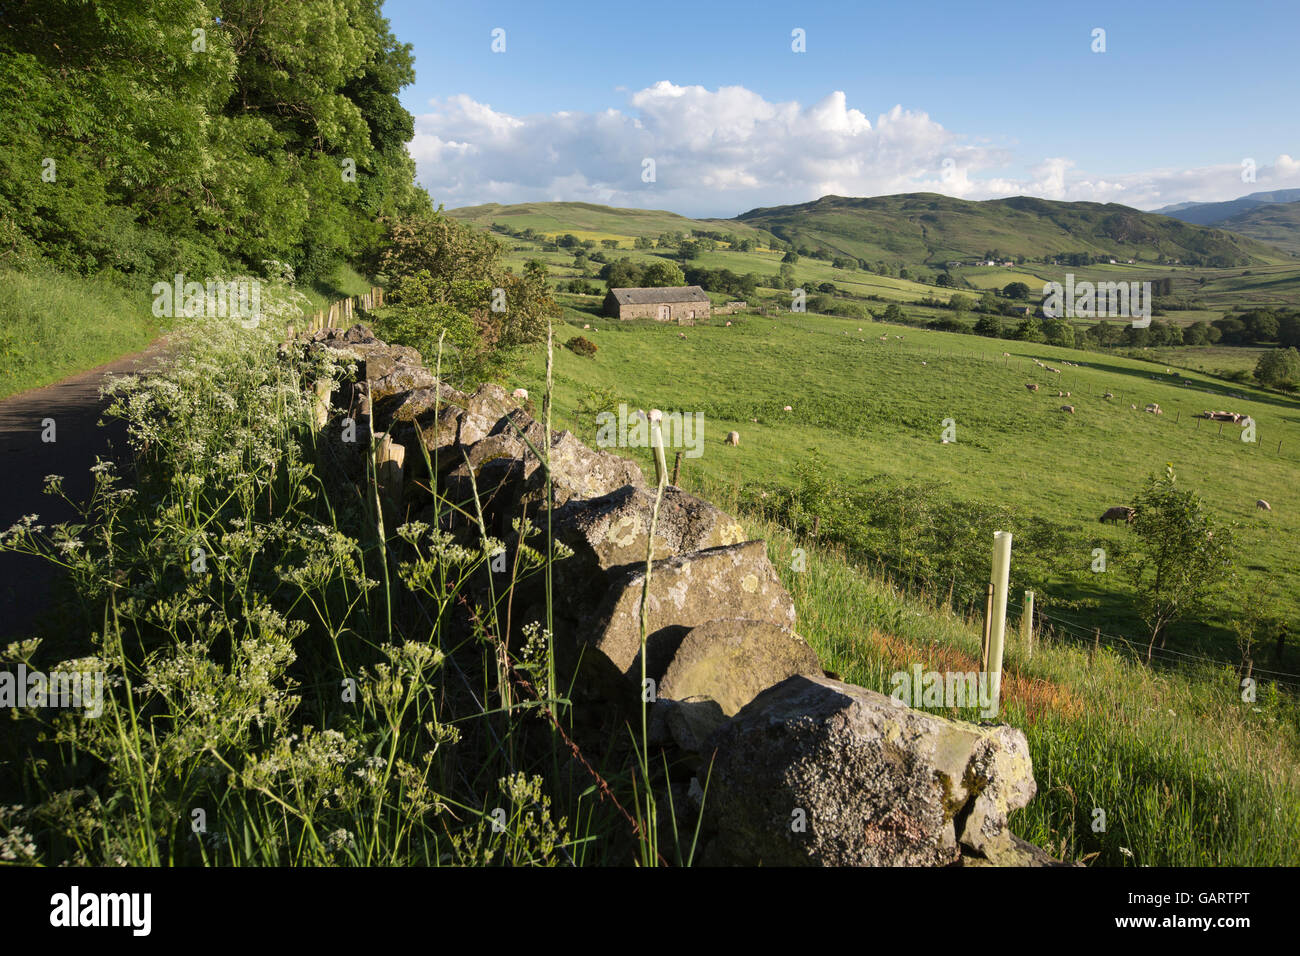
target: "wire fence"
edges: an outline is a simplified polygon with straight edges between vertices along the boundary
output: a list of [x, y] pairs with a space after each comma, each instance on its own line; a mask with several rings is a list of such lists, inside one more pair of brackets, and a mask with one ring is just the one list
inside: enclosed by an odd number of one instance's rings
[[[1101, 629], [1087, 627], [1041, 610], [1036, 606], [1033, 617], [1051, 622], [1053, 632], [1057, 635], [1064, 635], [1082, 644], [1103, 645], [1115, 650], [1130, 651], [1139, 659], [1145, 659], [1148, 652], [1148, 642], [1136, 641], [1124, 636], [1101, 631]], [[1159, 647], [1150, 647], [1151, 660], [1158, 660], [1171, 665], [1178, 665], [1190, 662], [1202, 664], [1218, 668], [1239, 666], [1235, 662]], [[1252, 676], [1260, 676], [1293, 690], [1300, 691], [1300, 675], [1254, 665], [1251, 671]], [[1007, 604], [1023, 614], [1023, 604], [1009, 597]]]

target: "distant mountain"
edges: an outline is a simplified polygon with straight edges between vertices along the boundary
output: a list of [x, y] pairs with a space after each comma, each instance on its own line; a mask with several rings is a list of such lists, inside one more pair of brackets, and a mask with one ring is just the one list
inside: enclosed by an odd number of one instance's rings
[[1164, 207], [1154, 212], [1188, 223], [1227, 230], [1270, 244], [1294, 254], [1300, 254], [1300, 189], [1286, 189], [1266, 192], [1258, 192], [1230, 201], [1215, 203], [1185, 203]]
[[1169, 216], [1189, 223], [1206, 226], [1217, 225], [1254, 207], [1269, 204], [1289, 203], [1300, 201], [1300, 189], [1286, 189], [1251, 194], [1229, 201], [1209, 203], [1191, 202], [1167, 206], [1151, 211], [1156, 214]]
[[1300, 200], [1282, 203], [1264, 204], [1249, 208], [1216, 224], [1216, 227], [1239, 233], [1290, 252], [1300, 256]]
[[1116, 204], [1061, 202], [1025, 197], [971, 202], [926, 192], [862, 199], [828, 196], [811, 203], [755, 209], [736, 217], [738, 221], [770, 232], [795, 245], [873, 261], [906, 261], [936, 266], [950, 260], [969, 260], [993, 251], [999, 257], [1041, 257], [1046, 254], [1085, 253], [1151, 261], [1162, 257], [1188, 263], [1228, 267], [1285, 261], [1278, 251], [1233, 233], [1183, 223], [1178, 220]]
[[615, 208], [591, 203], [543, 202], [508, 205], [492, 204], [448, 210], [448, 214], [486, 229], [506, 227], [515, 232], [527, 228], [549, 235], [571, 233], [581, 238], [627, 238], [697, 230], [760, 239], [772, 235], [796, 247], [874, 262], [934, 268], [953, 260], [970, 261], [990, 253], [1009, 258], [1079, 253], [1145, 261], [1174, 260], [1187, 264], [1233, 267], [1292, 261], [1285, 253], [1233, 232], [1207, 228], [1116, 204], [1053, 201], [1023, 197], [972, 202], [925, 192], [870, 198], [827, 196], [810, 203], [754, 209], [732, 219], [690, 219], [671, 212]]

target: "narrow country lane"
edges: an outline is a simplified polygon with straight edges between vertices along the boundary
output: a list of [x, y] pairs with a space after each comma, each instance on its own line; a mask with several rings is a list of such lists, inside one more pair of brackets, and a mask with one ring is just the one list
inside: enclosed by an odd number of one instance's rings
[[[47, 386], [26, 391], [0, 401], [0, 530], [6, 529], [26, 514], [38, 514], [46, 526], [77, 517], [64, 500], [43, 493], [45, 475], [63, 475], [65, 492], [73, 501], [85, 501], [91, 489], [90, 469], [97, 457], [122, 459], [126, 455], [125, 430], [119, 421], [98, 425], [107, 401], [101, 398], [98, 390], [107, 377], [140, 371], [163, 353], [161, 339], [144, 351], [121, 358]], [[0, 553], [0, 640], [7, 642], [30, 634], [34, 619], [48, 602], [55, 569], [46, 562], [23, 555]], [[54, 442], [42, 439], [46, 419], [54, 420]]]

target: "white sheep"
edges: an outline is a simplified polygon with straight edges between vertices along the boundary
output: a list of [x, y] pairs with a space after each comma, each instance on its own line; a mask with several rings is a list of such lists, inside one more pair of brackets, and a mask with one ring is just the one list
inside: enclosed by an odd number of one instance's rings
[[527, 390], [521, 387], [522, 388], [516, 388], [512, 393], [512, 397], [520, 401], [526, 401], [528, 398], [528, 394]]
[[725, 438], [725, 444], [731, 446], [738, 446], [740, 439], [739, 433], [735, 431], [730, 431]]
[[1257, 509], [1267, 511], [1272, 511], [1271, 506], [1266, 500], [1262, 499], [1258, 499], [1256, 503]]

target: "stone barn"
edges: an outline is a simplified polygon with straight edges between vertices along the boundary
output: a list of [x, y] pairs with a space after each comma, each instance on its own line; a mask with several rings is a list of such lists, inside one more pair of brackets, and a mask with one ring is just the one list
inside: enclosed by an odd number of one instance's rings
[[604, 302], [605, 315], [622, 319], [648, 318], [685, 325], [693, 324], [698, 319], [710, 317], [710, 299], [700, 286], [678, 287], [644, 288], [614, 288], [609, 291]]

